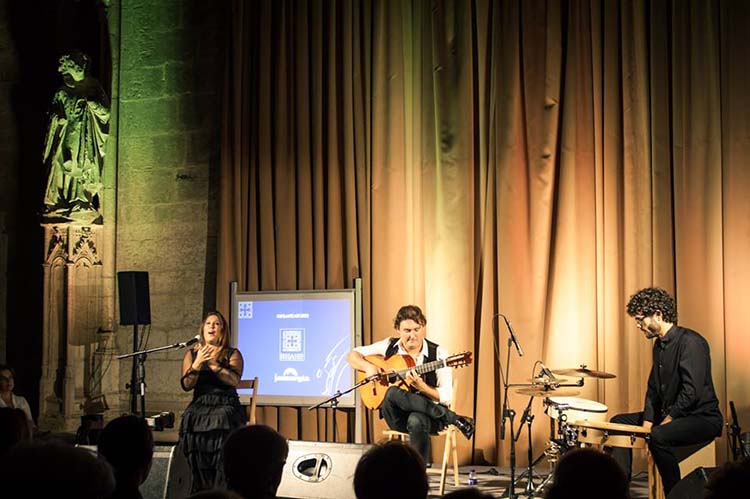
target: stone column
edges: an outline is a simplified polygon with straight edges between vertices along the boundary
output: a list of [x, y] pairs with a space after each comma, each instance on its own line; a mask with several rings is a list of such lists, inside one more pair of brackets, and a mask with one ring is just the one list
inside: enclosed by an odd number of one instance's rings
[[41, 428], [69, 431], [74, 430], [79, 426], [84, 403], [102, 394], [118, 406], [119, 369], [113, 357], [116, 351], [112, 328], [112, 318], [105, 316], [103, 269], [99, 248], [102, 242], [102, 225], [43, 224], [45, 250], [43, 294], [43, 336], [42, 377], [40, 385], [40, 410], [39, 423]]

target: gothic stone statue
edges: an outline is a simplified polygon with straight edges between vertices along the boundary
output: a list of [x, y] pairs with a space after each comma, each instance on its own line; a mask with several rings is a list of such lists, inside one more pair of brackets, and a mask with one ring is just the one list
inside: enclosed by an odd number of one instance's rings
[[47, 176], [44, 198], [44, 221], [77, 221], [83, 223], [101, 223], [100, 205], [101, 179], [110, 116], [109, 101], [98, 80], [86, 74], [90, 60], [84, 53], [75, 52], [60, 57], [58, 70], [62, 75], [63, 83], [53, 98], [43, 156]]

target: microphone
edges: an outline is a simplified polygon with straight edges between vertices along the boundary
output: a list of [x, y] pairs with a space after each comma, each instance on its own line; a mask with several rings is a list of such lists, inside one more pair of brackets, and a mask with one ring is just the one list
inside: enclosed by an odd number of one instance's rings
[[178, 348], [182, 348], [187, 347], [199, 342], [201, 339], [200, 333], [189, 340], [187, 341], [178, 343]]
[[553, 374], [551, 370], [548, 369], [544, 363], [540, 361], [539, 363], [541, 367], [542, 374], [553, 380], [557, 379], [555, 375]]
[[518, 342], [511, 324], [508, 318], [504, 314], [499, 314], [504, 320], [509, 331], [511, 339], [518, 353], [519, 357], [523, 356], [523, 352]]

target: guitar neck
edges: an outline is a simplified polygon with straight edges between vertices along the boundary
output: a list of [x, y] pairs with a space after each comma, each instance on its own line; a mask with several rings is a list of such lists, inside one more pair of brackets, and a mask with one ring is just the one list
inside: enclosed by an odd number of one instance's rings
[[436, 360], [416, 366], [410, 369], [404, 369], [397, 371], [397, 374], [402, 377], [412, 370], [420, 375], [431, 372], [446, 366], [446, 360]]

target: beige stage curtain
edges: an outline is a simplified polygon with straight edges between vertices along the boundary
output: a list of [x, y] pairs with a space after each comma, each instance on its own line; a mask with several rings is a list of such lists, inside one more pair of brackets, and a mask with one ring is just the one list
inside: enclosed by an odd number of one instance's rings
[[[681, 324], [702, 332], [711, 343], [714, 379], [724, 412], [734, 399], [746, 424], [750, 413], [750, 347], [743, 328], [749, 323], [750, 253], [750, 77], [748, 73], [750, 7], [745, 2], [667, 1], [255, 1], [234, 1], [224, 115], [218, 285], [223, 310], [229, 280], [248, 290], [342, 288], [362, 276], [365, 290], [364, 330], [366, 343], [391, 335], [394, 312], [401, 304], [418, 303], [428, 315], [428, 336], [454, 351], [473, 350], [474, 365], [456, 372], [461, 384], [457, 412], [477, 417], [476, 440], [460, 442], [462, 459], [507, 464], [508, 441], [498, 438], [502, 392], [500, 366], [505, 364], [507, 333], [498, 311], [512, 320], [525, 356], [511, 352], [511, 383], [529, 379], [536, 359], [553, 368], [586, 366], [618, 374], [613, 381], [588, 380], [579, 396], [606, 404], [612, 413], [642, 409], [651, 349], [623, 310], [629, 296], [640, 288], [657, 284], [676, 295]], [[296, 410], [265, 408], [261, 417], [291, 438], [330, 440], [330, 414], [303, 415]], [[548, 421], [538, 400], [533, 403], [535, 455], [548, 440]], [[518, 442], [519, 465], [526, 463], [526, 436]], [[520, 414], [527, 399], [512, 394], [511, 405]], [[370, 438], [377, 440], [384, 425], [375, 416]]]

